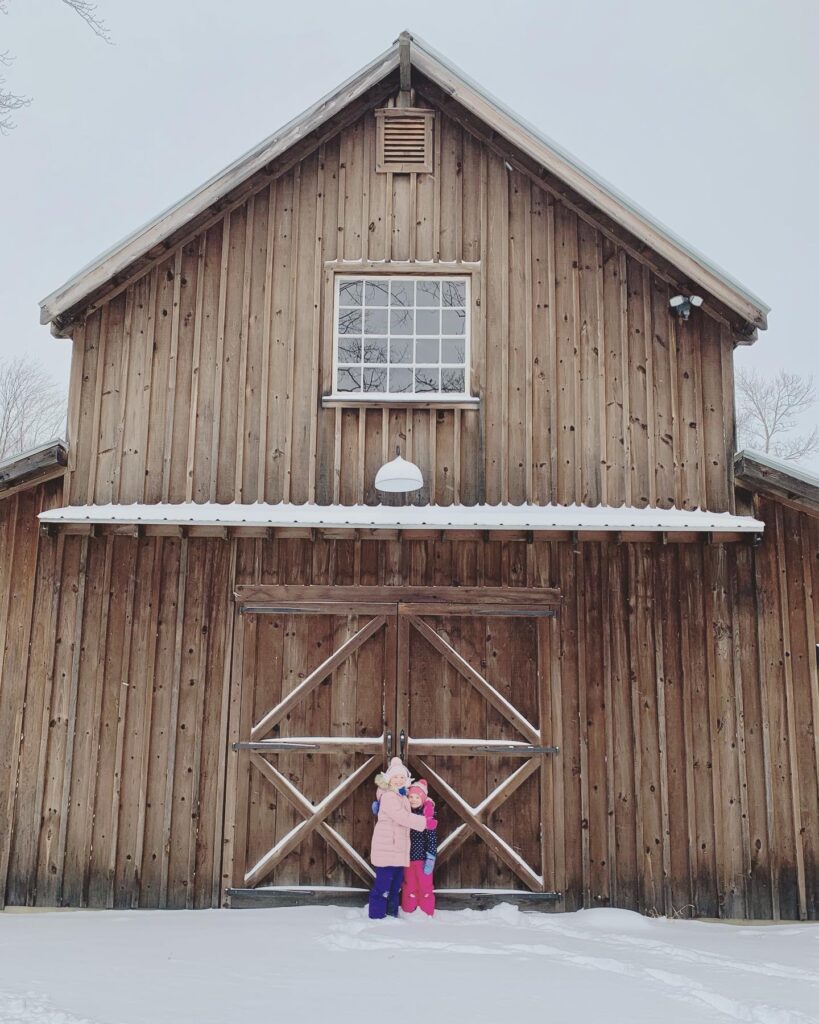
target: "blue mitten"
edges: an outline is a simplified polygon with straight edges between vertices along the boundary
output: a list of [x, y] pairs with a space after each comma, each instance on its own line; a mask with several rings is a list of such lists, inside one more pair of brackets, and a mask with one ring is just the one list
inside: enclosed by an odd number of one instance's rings
[[380, 801], [376, 799], [372, 804], [372, 812], [374, 815], [378, 815], [380, 808]]
[[403, 796], [407, 796], [407, 791], [408, 793], [407, 787], [403, 786], [397, 791], [399, 795]]
[[433, 871], [436, 859], [434, 855], [428, 854], [425, 858], [423, 873], [426, 875], [431, 875]]

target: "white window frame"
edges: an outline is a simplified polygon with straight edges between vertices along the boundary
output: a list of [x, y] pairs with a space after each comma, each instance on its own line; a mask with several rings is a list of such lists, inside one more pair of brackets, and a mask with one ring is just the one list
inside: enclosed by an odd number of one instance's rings
[[[435, 273], [414, 273], [396, 269], [394, 273], [375, 272], [363, 269], [334, 274], [332, 298], [332, 391], [329, 397], [332, 402], [356, 404], [393, 405], [456, 405], [460, 403], [475, 403], [471, 388], [472, 321], [473, 282], [471, 273], [451, 268]], [[407, 392], [339, 391], [337, 386], [339, 362], [338, 355], [340, 334], [338, 330], [340, 289], [342, 284], [350, 281], [387, 280], [408, 281], [460, 281], [465, 287], [464, 364], [464, 390], [460, 392]], [[439, 371], [444, 368], [460, 368], [460, 364], [442, 364], [439, 359], [437, 366]], [[412, 342], [414, 353], [417, 334], [399, 336]], [[416, 364], [413, 357], [413, 362], [401, 365], [414, 371]], [[387, 339], [389, 343], [390, 337], [388, 317]], [[385, 363], [383, 368], [388, 369], [391, 364]], [[362, 346], [364, 338], [362, 323]], [[443, 336], [450, 339], [457, 336]], [[442, 337], [439, 333], [439, 344]]]

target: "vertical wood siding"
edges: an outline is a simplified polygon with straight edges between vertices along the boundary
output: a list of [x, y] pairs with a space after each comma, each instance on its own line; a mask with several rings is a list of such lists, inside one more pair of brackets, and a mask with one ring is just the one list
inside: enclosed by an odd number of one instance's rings
[[[38, 536], [35, 514], [61, 502], [61, 484], [53, 481], [0, 501], [0, 809], [0, 893], [7, 904], [137, 907], [217, 906], [230, 868], [233, 823], [237, 814], [235, 757], [228, 748], [237, 731], [242, 630], [234, 630], [233, 586], [245, 582], [557, 586], [564, 596], [560, 618], [552, 622], [551, 664], [544, 667], [553, 741], [562, 747], [547, 796], [565, 842], [548, 859], [551, 883], [565, 893], [564, 908], [612, 904], [648, 912], [815, 919], [819, 916], [819, 754], [819, 686], [816, 660], [819, 520], [764, 500], [756, 505], [767, 526], [762, 546], [445, 542], [191, 540], [160, 538]], [[258, 640], [260, 656], [276, 658], [276, 651]], [[304, 665], [289, 666], [294, 685]]]
[[[396, 442], [419, 463], [427, 483], [421, 501], [546, 501], [728, 508], [733, 416], [730, 337], [727, 328], [700, 309], [687, 324], [670, 317], [669, 287], [633, 254], [440, 111], [436, 117], [433, 175], [376, 174], [374, 117], [366, 115], [187, 241], [75, 328], [75, 346], [82, 363], [71, 405], [79, 410], [72, 445], [71, 503], [169, 500], [375, 502], [374, 472]], [[324, 264], [335, 259], [479, 263], [481, 290], [473, 326], [472, 379], [480, 410], [321, 409], [320, 398], [332, 388], [332, 311], [325, 309]]]

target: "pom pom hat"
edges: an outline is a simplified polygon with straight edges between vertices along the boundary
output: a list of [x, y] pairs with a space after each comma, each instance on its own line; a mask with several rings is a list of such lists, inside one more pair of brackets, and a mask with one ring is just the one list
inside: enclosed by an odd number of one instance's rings
[[410, 786], [408, 792], [410, 795], [417, 794], [425, 801], [428, 797], [428, 782], [424, 779], [419, 779]]
[[385, 773], [387, 779], [392, 781], [402, 777], [408, 785], [411, 780], [410, 772], [399, 757], [393, 757]]

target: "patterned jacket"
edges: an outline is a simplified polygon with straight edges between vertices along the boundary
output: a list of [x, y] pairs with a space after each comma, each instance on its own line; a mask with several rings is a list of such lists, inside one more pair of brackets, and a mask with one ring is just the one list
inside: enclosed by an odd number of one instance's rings
[[420, 810], [427, 820], [427, 830], [422, 832], [412, 831], [410, 835], [410, 861], [423, 861], [429, 855], [435, 857], [437, 853], [437, 821], [435, 817], [435, 805], [431, 799], [427, 799]]

